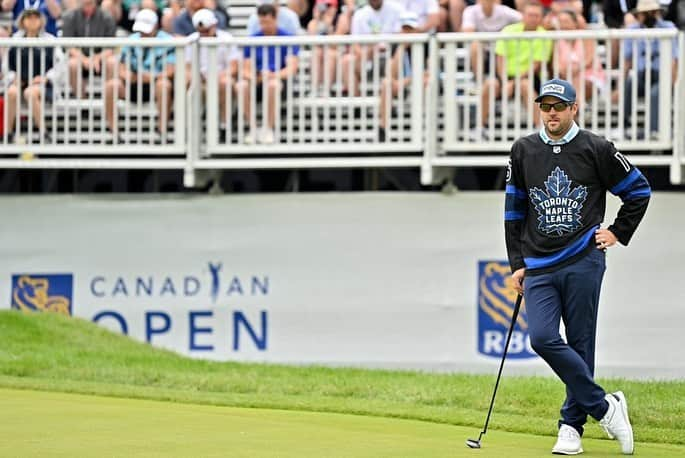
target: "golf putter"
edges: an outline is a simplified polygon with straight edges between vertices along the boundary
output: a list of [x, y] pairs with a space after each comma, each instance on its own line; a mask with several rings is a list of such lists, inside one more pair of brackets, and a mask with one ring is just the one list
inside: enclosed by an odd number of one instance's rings
[[466, 440], [466, 445], [470, 448], [474, 449], [481, 448], [481, 437], [486, 434], [490, 417], [492, 412], [497, 391], [500, 380], [510, 341], [520, 308], [522, 299], [522, 295], [519, 294], [516, 300], [513, 312], [510, 326], [507, 337], [501, 362], [488, 412], [483, 429], [480, 433], [477, 440], [470, 438]]

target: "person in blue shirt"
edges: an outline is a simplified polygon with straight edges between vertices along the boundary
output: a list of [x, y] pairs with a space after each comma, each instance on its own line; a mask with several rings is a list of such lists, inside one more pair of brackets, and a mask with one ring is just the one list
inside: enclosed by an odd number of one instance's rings
[[[159, 113], [157, 130], [164, 137], [173, 104], [173, 80], [175, 68], [175, 48], [171, 46], [144, 47], [140, 46], [130, 47], [126, 46], [122, 49], [117, 78], [107, 81], [105, 88], [105, 109], [107, 124], [116, 138], [117, 130], [115, 125], [116, 113], [116, 100], [126, 98], [126, 86], [128, 85], [130, 97], [128, 101], [135, 104], [150, 101], [153, 84], [155, 101]], [[129, 37], [141, 39], [152, 38], [171, 39], [172, 35], [158, 29], [158, 18], [157, 13], [149, 9], [143, 9], [137, 13], [133, 27], [134, 33]], [[113, 75], [113, 70], [107, 74]]]
[[[62, 11], [60, 0], [2, 0], [1, 6], [3, 11], [12, 11], [14, 21], [20, 18], [22, 11], [26, 9], [37, 9], [46, 19], [44, 30], [52, 35], [57, 36], [58, 32], [57, 20], [60, 18]], [[13, 32], [17, 31], [16, 26], [13, 26]]]
[[[262, 89], [267, 90], [267, 120], [260, 133], [260, 141], [265, 144], [270, 144], [274, 142], [274, 131], [276, 108], [276, 97], [279, 93], [284, 96], [287, 92], [284, 88], [285, 84], [297, 73], [299, 46], [295, 45], [288, 46], [267, 46], [245, 47], [242, 75], [241, 79], [236, 83], [235, 90], [238, 95], [242, 94], [244, 116], [249, 124], [251, 117], [250, 96], [252, 85], [256, 85], [257, 99], [262, 99]], [[278, 27], [275, 7], [270, 4], [264, 4], [258, 7], [260, 30], [252, 35], [256, 37], [263, 36], [291, 36], [291, 34]], [[245, 137], [245, 143], [252, 143], [253, 139], [251, 133]], [[255, 126], [251, 126], [253, 132]]]
[[[659, 73], [660, 53], [659, 39], [654, 39], [649, 43], [644, 39], [626, 39], [624, 43], [623, 55], [625, 62], [625, 70], [627, 74], [624, 96], [625, 104], [626, 123], [630, 125], [632, 110], [632, 94], [634, 85], [637, 85], [637, 97], [650, 96], [649, 131], [644, 133], [654, 139], [658, 138], [659, 126], [659, 89], [660, 77]], [[653, 28], [666, 29], [677, 29], [673, 22], [662, 19], [661, 6], [658, 0], [639, 0], [633, 12], [638, 22], [627, 27], [628, 30]], [[678, 44], [677, 38], [674, 37], [672, 43], [672, 55], [663, 57], [671, 61], [672, 69], [671, 75], [673, 80], [668, 83], [670, 88], [675, 81], [677, 74]], [[634, 51], [636, 59], [636, 74], [632, 71]], [[651, 86], [647, 87], [647, 80], [646, 75], [649, 70]], [[648, 46], [651, 58], [649, 67], [647, 64]]]

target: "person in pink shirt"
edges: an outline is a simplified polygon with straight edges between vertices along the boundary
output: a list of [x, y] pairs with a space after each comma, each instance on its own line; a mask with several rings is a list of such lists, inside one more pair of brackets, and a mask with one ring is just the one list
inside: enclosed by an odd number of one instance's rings
[[[606, 79], [605, 72], [599, 62], [595, 63], [595, 42], [591, 39], [562, 39], [555, 42], [554, 53], [553, 71], [558, 71], [560, 77], [570, 81], [574, 87], [578, 89], [579, 94], [583, 93], [586, 100], [590, 99], [593, 94], [593, 88], [604, 90]], [[574, 30], [580, 30], [584, 28], [584, 20], [581, 24], [578, 14], [571, 10], [565, 10], [558, 13], [559, 26], [561, 30], [569, 31]]]

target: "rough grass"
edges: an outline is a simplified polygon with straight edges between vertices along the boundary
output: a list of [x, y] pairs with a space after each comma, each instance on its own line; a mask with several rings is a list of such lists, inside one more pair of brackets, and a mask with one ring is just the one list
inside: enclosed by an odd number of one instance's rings
[[[0, 387], [33, 389], [216, 405], [347, 413], [413, 419], [481, 428], [489, 403], [495, 375], [440, 374], [404, 371], [392, 371], [212, 362], [187, 358], [140, 343], [98, 327], [83, 320], [48, 314], [24, 314], [4, 310], [0, 315]], [[628, 398], [637, 441], [685, 445], [685, 382], [651, 382], [610, 379], [600, 381], [607, 390], [623, 389]], [[555, 436], [558, 410], [564, 395], [563, 384], [551, 377], [509, 377], [504, 375], [489, 428], [497, 430]], [[604, 434], [593, 420], [587, 427], [586, 437], [603, 438]]]

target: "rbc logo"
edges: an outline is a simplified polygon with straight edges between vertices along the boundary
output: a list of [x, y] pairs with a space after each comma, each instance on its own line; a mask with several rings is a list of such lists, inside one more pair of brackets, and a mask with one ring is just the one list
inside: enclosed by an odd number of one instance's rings
[[32, 311], [45, 312], [54, 312], [69, 316], [72, 314], [73, 274], [13, 274], [12, 279], [12, 288], [11, 307], [26, 312]]
[[[510, 267], [508, 263], [503, 261], [479, 261], [478, 300], [478, 352], [484, 355], [498, 358], [502, 356], [517, 294], [512, 284]], [[508, 358], [518, 359], [533, 358], [537, 356], [531, 348], [527, 328], [527, 319], [524, 300], [511, 337], [508, 353]]]

